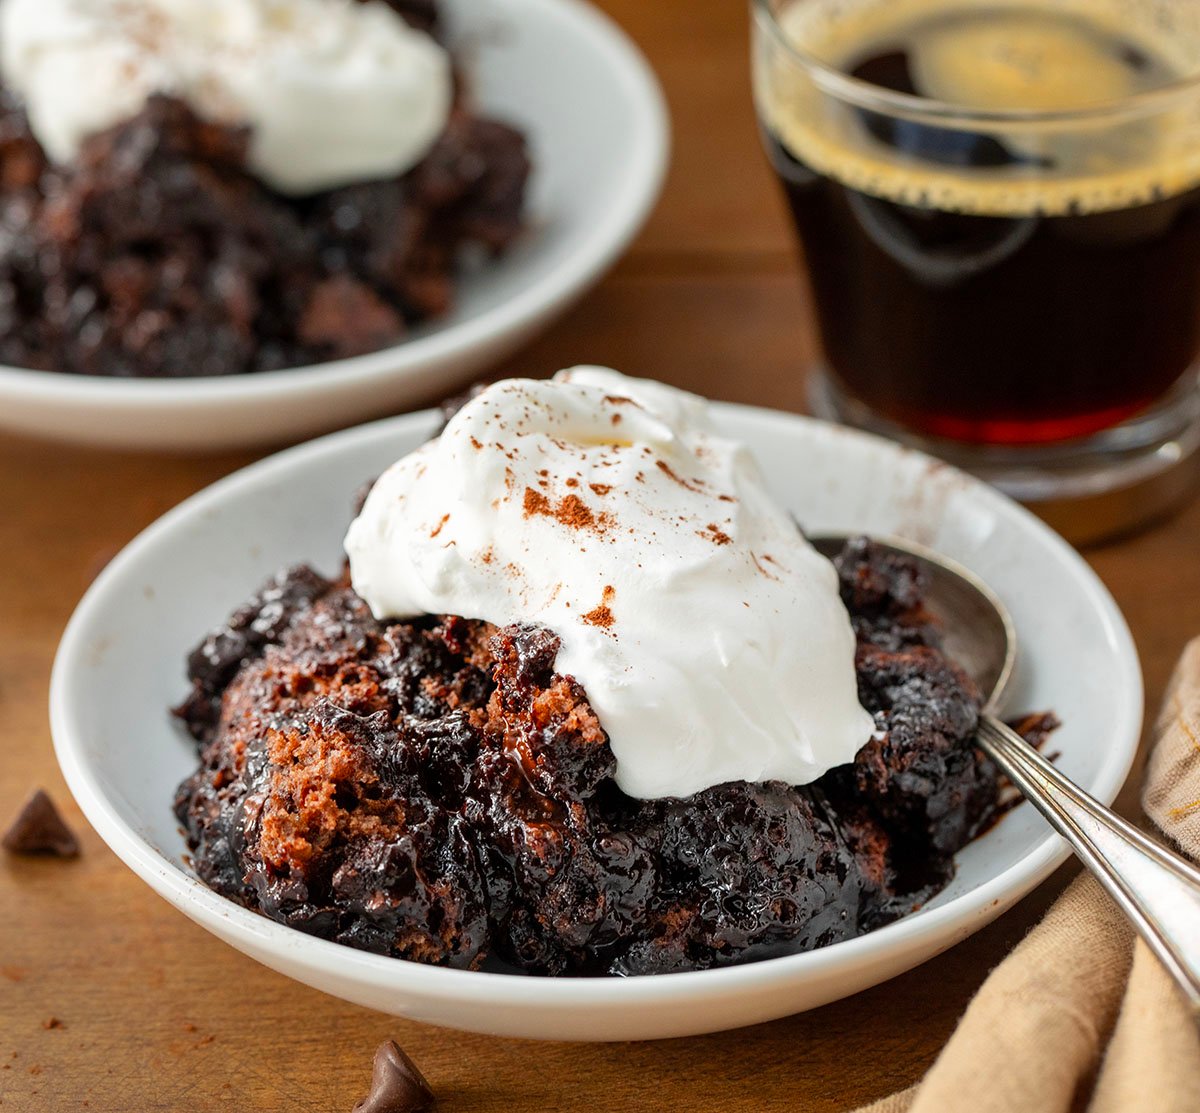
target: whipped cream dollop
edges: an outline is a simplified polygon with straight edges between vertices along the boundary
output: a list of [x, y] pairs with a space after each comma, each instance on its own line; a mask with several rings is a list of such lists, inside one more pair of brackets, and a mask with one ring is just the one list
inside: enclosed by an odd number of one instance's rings
[[345, 540], [354, 587], [380, 619], [447, 613], [492, 623], [542, 623], [562, 640], [555, 670], [579, 682], [610, 739], [621, 790], [636, 798], [682, 797], [728, 781], [807, 783], [853, 758], [873, 734], [873, 718], [858, 703], [854, 663], [855, 639], [832, 565], [812, 548], [786, 510], [772, 496], [748, 448], [717, 433], [703, 398], [600, 368], [574, 368], [549, 381], [509, 380], [490, 386], [461, 409], [437, 438], [393, 465], [378, 479]]
[[283, 193], [300, 194], [402, 173], [418, 162], [445, 128], [453, 98], [453, 77], [448, 53], [429, 36], [410, 27], [395, 11], [377, 0], [362, 4], [347, 0], [0, 0], [0, 70], [7, 85], [22, 96], [33, 132], [52, 161], [70, 162], [86, 137], [135, 116], [152, 94], [165, 93], [186, 100], [197, 114], [210, 121], [252, 128], [249, 166], [265, 183]]

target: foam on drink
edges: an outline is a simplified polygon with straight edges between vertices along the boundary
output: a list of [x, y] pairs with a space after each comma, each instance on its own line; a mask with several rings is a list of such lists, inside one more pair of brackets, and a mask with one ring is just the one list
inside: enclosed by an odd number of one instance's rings
[[[1009, 165], [941, 166], [924, 158], [914, 167], [912, 152], [880, 142], [857, 112], [845, 110], [788, 54], [766, 58], [758, 70], [757, 97], [765, 124], [796, 159], [858, 191], [908, 205], [992, 216], [1104, 212], [1170, 197], [1200, 184], [1200, 144], [1194, 141], [1189, 99], [1181, 94], [1177, 111], [1163, 111], [1161, 100], [1200, 68], [1200, 5], [1175, 5], [1168, 22], [1153, 0], [1069, 0], [1050, 9], [1014, 0], [801, 0], [784, 9], [778, 22], [784, 39], [801, 54], [839, 71], [873, 80], [869, 65], [903, 58], [908, 89], [886, 81], [876, 83], [978, 116], [975, 125], [981, 134], [1003, 130], [1005, 144], [1014, 157]], [[1028, 128], [986, 119], [989, 113], [1095, 113], [1095, 123], [1064, 118], [1061, 126]], [[913, 127], [950, 133], [958, 124], [913, 104]], [[1108, 109], [1121, 106], [1128, 126], [1116, 126]]]

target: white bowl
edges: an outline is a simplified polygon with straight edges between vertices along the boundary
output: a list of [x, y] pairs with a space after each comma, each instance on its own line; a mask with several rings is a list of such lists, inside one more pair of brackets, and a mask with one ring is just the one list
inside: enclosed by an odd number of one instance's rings
[[149, 380], [108, 379], [0, 366], [0, 429], [106, 446], [166, 450], [215, 450], [293, 440], [401, 409], [449, 390], [483, 367], [508, 355], [593, 285], [639, 231], [659, 193], [668, 157], [669, 127], [660, 88], [639, 51], [607, 17], [582, 0], [443, 0], [456, 38], [463, 43], [473, 94], [481, 108], [522, 128], [530, 140], [534, 165], [530, 199], [531, 229], [506, 256], [463, 276], [453, 313], [418, 330], [404, 343], [369, 355], [276, 372], [197, 379]]
[[[175, 786], [195, 767], [194, 749], [166, 713], [186, 692], [182, 663], [188, 650], [275, 570], [304, 560], [330, 572], [340, 563], [340, 542], [356, 489], [432, 434], [437, 418], [425, 412], [346, 431], [272, 457], [218, 483], [173, 510], [129, 545], [97, 579], [68, 625], [55, 664], [50, 700], [56, 750], [70, 788], [93, 826], [123, 860], [181, 911], [239, 949], [281, 972], [349, 1001], [430, 1023], [517, 1037], [587, 1040], [625, 1040], [689, 1035], [752, 1024], [814, 1007], [883, 981], [950, 947], [1002, 913], [1064, 860], [1068, 850], [1029, 806], [1020, 807], [960, 854], [955, 881], [922, 910], [863, 937], [812, 952], [713, 971], [616, 979], [546, 979], [435, 968], [356, 951], [274, 923], [215, 894], [190, 875], [171, 806]], [[1140, 736], [1142, 676], [1127, 626], [1108, 592], [1076, 553], [1029, 513], [981, 483], [927, 457], [862, 434], [791, 415], [724, 405], [715, 408], [723, 430], [752, 444], [781, 498], [811, 530], [857, 530], [912, 538], [955, 558], [990, 582], [1012, 610], [1022, 652], [1009, 697], [1011, 709], [1055, 709], [1066, 723], [1053, 740], [1063, 769], [1103, 801], [1111, 801], [1126, 777]]]

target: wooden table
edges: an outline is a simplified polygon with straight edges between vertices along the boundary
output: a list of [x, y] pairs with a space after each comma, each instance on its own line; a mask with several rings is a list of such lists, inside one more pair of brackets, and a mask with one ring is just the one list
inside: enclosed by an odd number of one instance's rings
[[[449, 1113], [524, 1110], [844, 1110], [913, 1080], [928, 1066], [980, 981], [1036, 920], [1064, 883], [1066, 870], [991, 927], [907, 976], [815, 1012], [732, 1034], [654, 1044], [583, 1046], [518, 1043], [433, 1029], [364, 1011], [284, 979], [220, 943], [162, 902], [107, 850], [72, 805], [52, 755], [46, 710], [49, 671], [59, 633], [88, 582], [121, 545], [179, 500], [252, 459], [249, 454], [187, 459], [109, 454], [0, 438], [0, 822], [7, 821], [31, 786], [46, 785], [81, 835], [85, 853], [73, 863], [0, 857], [0, 1106], [5, 1110], [287, 1110], [347, 1111], [366, 1089], [374, 1047], [387, 1036], [397, 1038], [426, 1071]], [[760, 155], [748, 91], [745, 5], [724, 0], [671, 3], [606, 0], [605, 5], [637, 38], [663, 77], [676, 125], [676, 151], [665, 198], [634, 250], [586, 302], [500, 371], [539, 374], [579, 361], [608, 363], [634, 374], [663, 378], [716, 397], [801, 410], [803, 393], [797, 370], [809, 339], [784, 216]], [[1088, 555], [1126, 612], [1142, 652], [1152, 709], [1186, 637], [1200, 632], [1200, 565], [1192, 545], [1200, 526], [1200, 502], [1154, 533]]]

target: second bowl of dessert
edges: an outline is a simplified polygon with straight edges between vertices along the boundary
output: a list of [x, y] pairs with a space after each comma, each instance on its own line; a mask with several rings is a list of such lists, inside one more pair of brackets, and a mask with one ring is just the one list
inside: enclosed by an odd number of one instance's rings
[[[60, 0], [61, 20], [47, 20], [31, 0], [4, 0], [0, 204], [6, 231], [0, 267], [0, 428], [120, 448], [204, 450], [284, 442], [389, 412], [443, 392], [518, 346], [593, 284], [636, 234], [657, 196], [666, 164], [669, 126], [658, 85], [635, 47], [606, 17], [581, 0], [368, 0], [264, 0], [235, 5], [102, 4], [88, 9]], [[89, 75], [63, 86], [62, 70]], [[91, 19], [87, 35], [66, 33]]]

